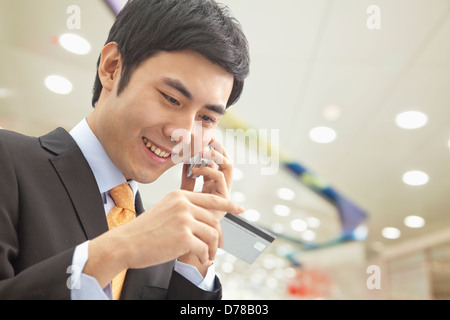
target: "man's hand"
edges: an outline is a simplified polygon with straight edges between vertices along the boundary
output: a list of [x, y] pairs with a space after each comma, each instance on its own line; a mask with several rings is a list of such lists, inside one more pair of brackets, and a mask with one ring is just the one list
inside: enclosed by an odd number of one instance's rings
[[[233, 170], [232, 162], [220, 142], [213, 139], [210, 144], [212, 147], [211, 151], [204, 151], [202, 157], [207, 159], [212, 160], [209, 166], [201, 168], [193, 168], [192, 171], [196, 176], [203, 176], [203, 184], [202, 193], [207, 194], [211, 194], [219, 196], [225, 199], [229, 199], [231, 187]], [[179, 261], [196, 266], [200, 273], [205, 277], [207, 270], [213, 259], [206, 264], [198, 261], [197, 257], [190, 253], [178, 258]], [[187, 171], [188, 165], [184, 164], [183, 168], [181, 189], [186, 190], [193, 191], [195, 186], [195, 179], [189, 178], [187, 176]], [[217, 230], [219, 236], [218, 243], [218, 247], [215, 246], [210, 249], [214, 250], [214, 257], [216, 249], [223, 246], [222, 232], [220, 223]], [[211, 211], [211, 215], [215, 215], [220, 217], [219, 222], [226, 212], [215, 212]]]
[[160, 264], [182, 256], [187, 258], [184, 262], [189, 262], [194, 257], [207, 269], [209, 262], [214, 260], [217, 249], [221, 244], [221, 233], [220, 220], [226, 212], [238, 214], [243, 212], [243, 208], [229, 200], [217, 195], [202, 193], [195, 193], [191, 191], [178, 190], [170, 193], [149, 210], [143, 213], [131, 222], [118, 228], [109, 231], [90, 242], [89, 247], [89, 259], [83, 272], [96, 278], [100, 285], [104, 287], [111, 281], [114, 276], [124, 269], [131, 268], [141, 268]]

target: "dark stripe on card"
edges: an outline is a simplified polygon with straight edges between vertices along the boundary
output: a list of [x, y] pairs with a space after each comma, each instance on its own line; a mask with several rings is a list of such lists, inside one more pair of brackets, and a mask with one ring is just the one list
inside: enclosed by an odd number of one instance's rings
[[275, 238], [275, 235], [258, 226], [251, 224], [242, 218], [237, 215], [236, 215], [228, 213], [224, 216], [224, 219], [227, 219], [237, 224], [251, 232], [264, 239], [269, 242], [273, 242]]

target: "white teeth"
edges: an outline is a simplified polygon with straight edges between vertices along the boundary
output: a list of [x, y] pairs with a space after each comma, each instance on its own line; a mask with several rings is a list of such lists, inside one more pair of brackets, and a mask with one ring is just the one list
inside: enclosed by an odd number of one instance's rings
[[155, 145], [154, 145], [149, 141], [145, 138], [143, 138], [144, 143], [149, 150], [150, 150], [158, 156], [162, 158], [166, 158], [171, 154], [160, 149]]

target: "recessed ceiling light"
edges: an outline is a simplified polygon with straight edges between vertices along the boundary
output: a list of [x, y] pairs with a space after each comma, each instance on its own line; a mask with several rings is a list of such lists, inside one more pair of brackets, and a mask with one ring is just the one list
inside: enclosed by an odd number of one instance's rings
[[450, 138], [448, 141], [448, 146], [450, 149]]
[[45, 78], [45, 84], [48, 89], [55, 93], [60, 94], [67, 94], [71, 92], [72, 90], [72, 85], [70, 81], [63, 77], [55, 75], [52, 75]]
[[277, 193], [278, 197], [284, 200], [288, 200], [289, 201], [294, 199], [295, 197], [295, 193], [292, 189], [286, 188], [279, 188], [277, 191]]
[[422, 217], [414, 215], [410, 215], [412, 216], [408, 216], [404, 219], [404, 223], [407, 227], [414, 228], [420, 228], [424, 226], [425, 225], [425, 221]]
[[410, 172], [406, 172], [403, 176], [403, 182], [409, 185], [416, 186], [423, 185], [427, 183], [428, 183], [429, 179], [428, 175], [424, 172], [420, 171], [408, 171]]
[[301, 235], [302, 239], [306, 241], [314, 241], [316, 238], [316, 233], [314, 231], [310, 230], [305, 230]]
[[232, 263], [227, 261], [222, 263], [221, 264], [221, 268], [223, 272], [227, 273], [231, 273], [233, 271], [234, 267]]
[[274, 206], [274, 210], [275, 214], [279, 215], [280, 216], [288, 216], [290, 213], [290, 208], [284, 205], [278, 204]]
[[79, 55], [84, 55], [88, 54], [91, 50], [91, 46], [89, 42], [87, 40], [80, 36], [74, 34], [66, 33], [68, 34], [64, 34], [59, 37], [59, 43], [63, 48], [72, 53]]
[[13, 95], [13, 91], [11, 89], [5, 88], [0, 88], [0, 99], [5, 99], [11, 97]]
[[423, 126], [428, 122], [428, 118], [424, 113], [416, 111], [407, 111], [409, 112], [404, 112], [397, 115], [396, 120], [397, 125], [402, 128], [407, 129], [415, 129], [419, 128]]
[[232, 201], [240, 203], [244, 203], [246, 199], [246, 195], [243, 193], [238, 191], [234, 191], [231, 193], [231, 197]]
[[316, 127], [309, 132], [309, 136], [314, 142], [321, 143], [328, 143], [333, 142], [336, 138], [337, 136], [336, 131], [328, 127]]
[[355, 240], [360, 241], [364, 241], [367, 237], [368, 233], [368, 229], [367, 225], [363, 224], [360, 224], [353, 232], [353, 236]]
[[305, 231], [307, 229], [307, 225], [305, 221], [301, 219], [296, 219], [292, 220], [290, 225], [293, 230], [298, 231]]
[[394, 227], [386, 227], [382, 229], [382, 236], [388, 239], [398, 239], [401, 235], [401, 233], [399, 229]]
[[249, 220], [250, 221], [255, 222], [259, 220], [261, 215], [260, 214], [257, 210], [251, 209], [249, 209], [245, 211], [243, 215], [245, 219]]
[[306, 221], [309, 228], [319, 228], [321, 224], [321, 221], [317, 218], [313, 217], [309, 217], [305, 219], [307, 220]]
[[330, 122], [335, 121], [340, 117], [341, 113], [341, 109], [338, 105], [334, 104], [329, 104], [324, 107], [322, 111], [322, 116], [323, 116], [325, 120], [330, 121]]

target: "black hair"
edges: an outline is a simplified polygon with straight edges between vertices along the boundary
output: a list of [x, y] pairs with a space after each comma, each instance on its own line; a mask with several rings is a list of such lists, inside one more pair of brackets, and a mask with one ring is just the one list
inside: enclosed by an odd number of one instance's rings
[[[148, 58], [162, 51], [169, 51], [192, 50], [202, 55], [213, 63], [220, 66], [234, 77], [233, 88], [227, 104], [227, 108], [238, 100], [243, 90], [244, 80], [248, 76], [250, 59], [247, 40], [238, 21], [231, 16], [227, 7], [217, 3], [213, 0], [130, 0], [118, 15], [111, 29], [106, 43], [116, 42], [122, 61], [122, 72], [117, 92], [118, 96], [125, 88], [129, 82], [132, 74], [137, 67]], [[97, 65], [97, 72], [93, 90], [92, 106], [94, 106], [98, 100], [103, 87], [98, 76], [98, 69], [100, 62], [100, 55]]]

